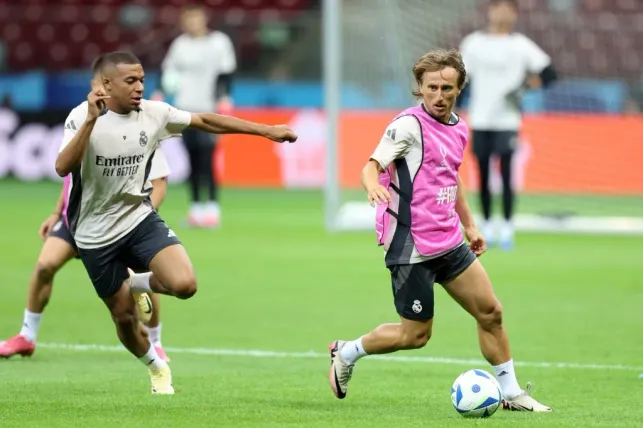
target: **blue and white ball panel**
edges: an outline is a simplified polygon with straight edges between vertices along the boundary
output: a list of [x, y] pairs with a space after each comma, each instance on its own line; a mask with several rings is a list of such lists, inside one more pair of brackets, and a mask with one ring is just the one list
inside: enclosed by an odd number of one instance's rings
[[498, 384], [495, 378], [490, 374], [484, 370], [474, 369], [461, 374], [454, 383], [451, 390], [451, 396], [454, 407], [459, 413], [466, 417], [487, 417], [492, 415], [499, 407], [501, 403], [501, 392]]

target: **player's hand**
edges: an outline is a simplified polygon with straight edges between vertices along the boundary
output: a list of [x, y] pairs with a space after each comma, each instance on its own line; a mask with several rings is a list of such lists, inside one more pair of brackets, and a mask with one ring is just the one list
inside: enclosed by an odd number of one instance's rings
[[87, 99], [88, 101], [88, 118], [92, 119], [96, 119], [100, 116], [101, 112], [105, 107], [105, 100], [112, 98], [106, 94], [103, 87], [98, 85], [92, 85], [92, 91], [88, 95]]
[[466, 238], [469, 242], [470, 249], [473, 251], [476, 256], [481, 256], [486, 250], [486, 241], [484, 237], [480, 231], [475, 227], [464, 228]]
[[378, 204], [386, 204], [392, 201], [390, 194], [384, 186], [377, 184], [367, 190], [367, 195], [369, 203], [372, 207], [376, 206]]
[[41, 225], [39, 229], [39, 234], [42, 239], [45, 240], [50, 232], [54, 226], [60, 219], [60, 215], [53, 213], [41, 224]]
[[278, 125], [274, 126], [269, 126], [266, 131], [264, 135], [267, 138], [273, 141], [281, 143], [286, 142], [292, 143], [296, 141], [298, 137], [295, 132], [290, 129], [287, 125]]

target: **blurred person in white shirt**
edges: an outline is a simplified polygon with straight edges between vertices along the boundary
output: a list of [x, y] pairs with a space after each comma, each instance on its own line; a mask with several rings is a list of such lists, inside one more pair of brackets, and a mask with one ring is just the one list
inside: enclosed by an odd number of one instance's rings
[[[237, 67], [234, 47], [229, 37], [220, 31], [211, 31], [208, 27], [208, 19], [205, 8], [196, 4], [184, 7], [180, 16], [180, 22], [183, 33], [173, 41], [162, 64], [163, 75], [161, 81], [163, 90], [166, 94], [174, 96], [174, 105], [179, 109], [204, 112], [215, 110], [221, 114], [231, 113], [232, 101], [230, 97], [232, 80]], [[191, 169], [189, 180], [190, 195], [192, 204], [188, 216], [189, 226], [214, 228], [220, 226], [221, 214], [218, 199], [218, 188], [213, 165], [213, 158], [216, 141], [214, 136], [197, 130], [189, 129], [182, 133], [183, 141], [189, 157]], [[202, 189], [207, 192], [206, 202], [201, 201]]]
[[[512, 173], [511, 169], [513, 156], [518, 144], [518, 136], [522, 120], [521, 107], [522, 95], [526, 89], [534, 89], [547, 86], [557, 78], [551, 59], [538, 45], [526, 36], [514, 31], [518, 15], [518, 4], [516, 0], [490, 0], [488, 8], [488, 29], [473, 32], [464, 38], [460, 47], [470, 82], [464, 89], [470, 91], [470, 103], [468, 109], [468, 121], [472, 131], [473, 151], [478, 161], [480, 176], [480, 196], [484, 219], [482, 231], [490, 247], [496, 242], [491, 216], [490, 163], [493, 157], [499, 157], [503, 188], [503, 213], [504, 221], [501, 229], [499, 243], [503, 249], [512, 248], [514, 234], [512, 221], [514, 210], [515, 196], [511, 181]], [[460, 100], [465, 98], [462, 93]]]

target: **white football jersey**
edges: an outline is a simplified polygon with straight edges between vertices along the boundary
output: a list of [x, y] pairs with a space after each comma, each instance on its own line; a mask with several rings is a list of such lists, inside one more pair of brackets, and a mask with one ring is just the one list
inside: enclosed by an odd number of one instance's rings
[[538, 74], [551, 63], [551, 58], [537, 45], [525, 35], [518, 33], [503, 35], [496, 35], [481, 30], [464, 37], [460, 49], [468, 76], [471, 80], [470, 95], [470, 103], [468, 111], [468, 123], [473, 130], [508, 131], [515, 131], [519, 129], [521, 121], [521, 112], [506, 96], [521, 87], [530, 72]]
[[[152, 191], [152, 171], [153, 160], [160, 151], [156, 152], [162, 140], [178, 135], [191, 123], [191, 113], [177, 109], [163, 102], [143, 100], [139, 109], [123, 116], [109, 111], [97, 119], [90, 137], [89, 144], [81, 165], [71, 172], [71, 186], [67, 213], [70, 230], [79, 248], [89, 249], [104, 247], [116, 241], [131, 231], [153, 210], [149, 197]], [[88, 106], [86, 102], [72, 110], [66, 121], [61, 151], [67, 146], [86, 119]]]

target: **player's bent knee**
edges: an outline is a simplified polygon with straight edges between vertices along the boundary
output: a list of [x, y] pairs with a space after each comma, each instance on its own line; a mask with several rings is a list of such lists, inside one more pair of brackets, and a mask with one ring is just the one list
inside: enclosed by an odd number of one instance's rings
[[106, 299], [111, 316], [115, 324], [121, 324], [126, 325], [130, 323], [136, 324], [138, 322], [136, 306], [134, 302], [131, 298], [129, 292], [125, 292], [122, 288], [116, 295], [110, 298]]
[[194, 296], [197, 290], [197, 283], [195, 275], [192, 272], [181, 275], [181, 277], [176, 280], [172, 287], [174, 292], [175, 296], [181, 299], [188, 299]]
[[135, 331], [138, 327], [138, 318], [136, 313], [133, 308], [129, 308], [125, 309], [115, 308], [112, 312], [112, 318], [116, 326], [119, 331]]
[[49, 260], [43, 259], [39, 259], [36, 264], [36, 275], [40, 283], [51, 282], [60, 267], [55, 263]]
[[403, 333], [400, 339], [399, 347], [406, 350], [423, 348], [428, 342], [431, 336], [431, 332], [421, 331], [416, 332], [409, 332]]
[[498, 301], [486, 308], [478, 315], [477, 320], [483, 330], [492, 330], [497, 328], [502, 325], [503, 310], [500, 302]]
[[131, 329], [135, 330], [138, 324], [138, 320], [136, 314], [124, 313], [112, 317], [115, 323], [118, 327], [122, 327], [124, 329]]
[[413, 349], [420, 349], [424, 347], [428, 342], [430, 338], [430, 336], [427, 332], [423, 334], [416, 337], [412, 344], [413, 345]]

